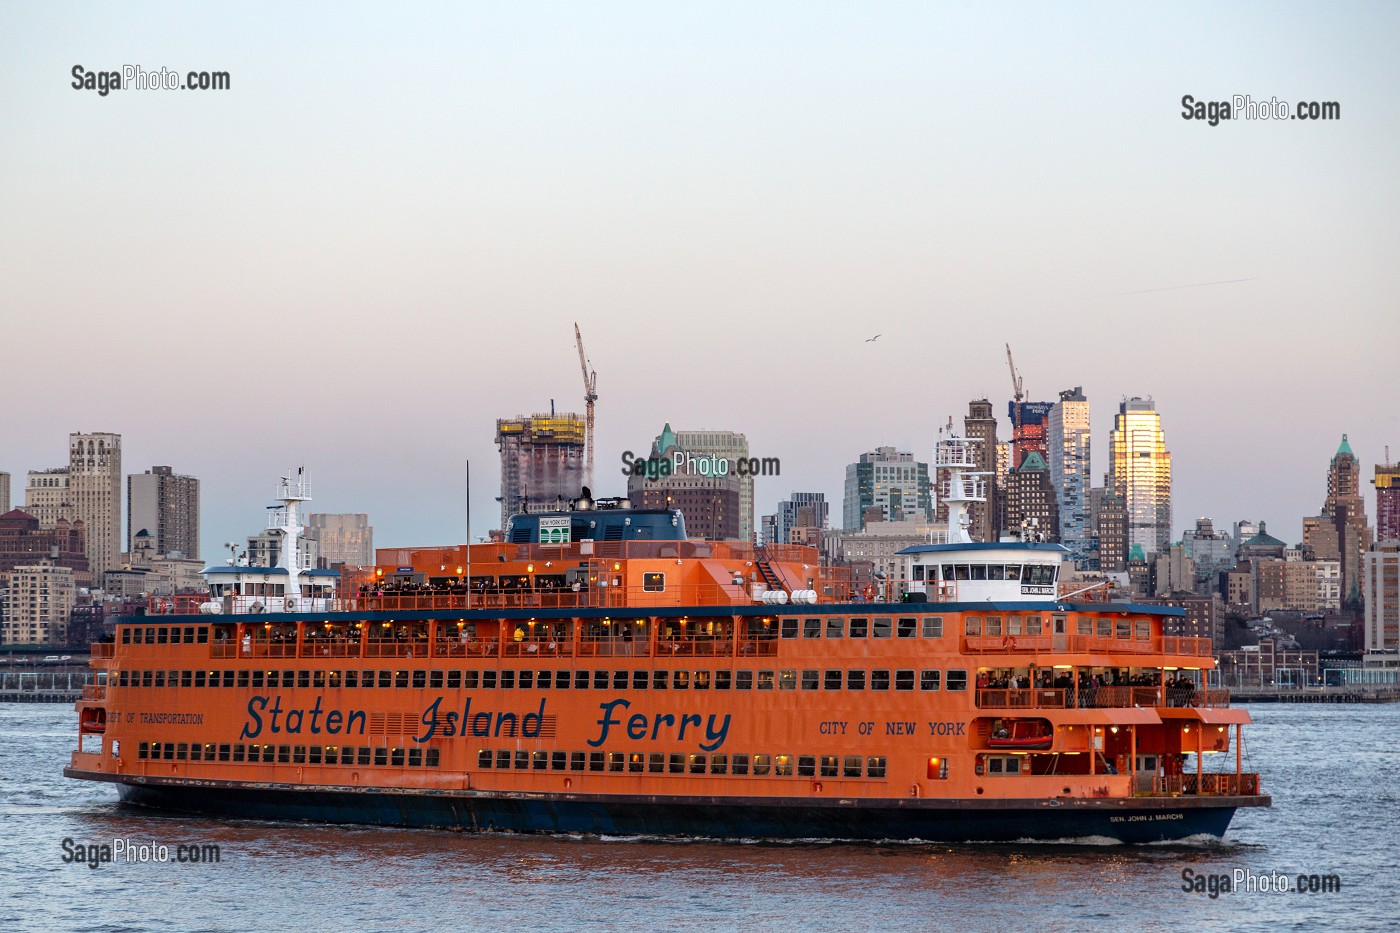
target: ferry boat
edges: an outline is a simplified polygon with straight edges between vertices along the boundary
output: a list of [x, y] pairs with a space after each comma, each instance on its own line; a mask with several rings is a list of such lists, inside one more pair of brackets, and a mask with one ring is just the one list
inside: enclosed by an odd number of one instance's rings
[[680, 512], [583, 497], [566, 511], [515, 516], [502, 543], [379, 550], [374, 568], [337, 576], [301, 566], [299, 505], [310, 496], [304, 475], [284, 477], [271, 523], [283, 539], [275, 567], [211, 567], [208, 597], [153, 600], [147, 615], [120, 619], [113, 641], [93, 646], [97, 681], [78, 702], [78, 744], [65, 776], [113, 783], [130, 804], [226, 816], [502, 831], [738, 838], [965, 841], [1066, 840], [1097, 836], [1132, 844], [1224, 833], [1237, 807], [1269, 806], [1256, 774], [1243, 770], [1241, 730], [1250, 718], [1203, 678], [1214, 665], [1208, 639], [1174, 636], [1163, 627], [1181, 610], [1106, 601], [1062, 584], [1063, 547], [1027, 541], [973, 542], [966, 508], [986, 498], [969, 439], [946, 438], [935, 451], [950, 512], [950, 543], [908, 548], [904, 577], [857, 585], [805, 547], [688, 540]]

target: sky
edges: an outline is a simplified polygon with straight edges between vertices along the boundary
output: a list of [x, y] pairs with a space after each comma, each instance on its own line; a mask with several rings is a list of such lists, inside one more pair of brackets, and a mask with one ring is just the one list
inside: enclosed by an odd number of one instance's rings
[[[473, 536], [498, 524], [495, 418], [583, 404], [572, 325], [578, 321], [598, 379], [596, 493], [622, 493], [621, 451], [645, 451], [662, 426], [743, 431], [754, 455], [781, 458], [782, 475], [757, 482], [759, 515], [793, 490], [826, 491], [837, 517], [845, 465], [880, 444], [931, 456], [937, 428], [974, 398], [992, 398], [1006, 438], [1007, 342], [1034, 400], [1080, 385], [1093, 405], [1093, 474], [1101, 482], [1113, 415], [1124, 396], [1153, 397], [1173, 456], [1175, 534], [1201, 517], [1268, 520], [1270, 533], [1294, 542], [1324, 499], [1327, 464], [1345, 432], [1368, 478], [1389, 444], [1399, 459], [1400, 269], [1400, 5], [1288, 3], [1117, 5], [879, 3], [61, 4], [0, 1], [0, 462], [21, 505], [25, 470], [64, 465], [69, 431], [120, 432], [126, 473], [161, 464], [201, 478], [204, 557], [260, 529], [279, 474], [305, 465], [319, 512], [369, 512], [379, 546], [445, 545], [465, 538], [465, 464], [470, 461]], [[1339, 102], [1341, 119], [1328, 122], [1184, 120], [1181, 99]], [[228, 91], [74, 89], [75, 68], [229, 72]]]

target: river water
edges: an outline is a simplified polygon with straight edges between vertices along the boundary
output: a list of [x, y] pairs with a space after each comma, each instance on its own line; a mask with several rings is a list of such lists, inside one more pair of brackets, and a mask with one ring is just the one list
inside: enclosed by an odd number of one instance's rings
[[[1256, 724], [1245, 729], [1248, 770], [1258, 770], [1274, 808], [1239, 811], [1224, 841], [1138, 847], [1096, 844], [924, 845], [785, 844], [496, 835], [172, 817], [120, 806], [111, 787], [61, 777], [76, 732], [71, 706], [0, 704], [0, 930], [90, 931], [399, 930], [706, 930], [742, 927], [803, 930], [1301, 930], [1344, 926], [1351, 930], [1399, 929], [1400, 705], [1255, 705]], [[70, 847], [126, 841], [145, 846], [218, 845], [216, 864], [64, 862], [66, 838]], [[1183, 891], [1187, 869], [1199, 875], [1284, 874], [1295, 889], [1298, 874], [1338, 876], [1340, 892]]]

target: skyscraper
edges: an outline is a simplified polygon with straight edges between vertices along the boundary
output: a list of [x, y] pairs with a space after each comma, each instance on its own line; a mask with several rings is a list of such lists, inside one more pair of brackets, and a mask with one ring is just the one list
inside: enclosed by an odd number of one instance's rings
[[1127, 541], [1129, 549], [1136, 545], [1145, 553], [1165, 553], [1171, 538], [1171, 457], [1167, 450], [1158, 412], [1153, 401], [1135, 397], [1121, 402], [1110, 437], [1110, 462], [1109, 477], [1115, 494], [1123, 500], [1127, 518]]
[[[791, 543], [791, 531], [803, 523], [801, 518], [808, 517], [812, 523], [803, 527], [827, 528], [828, 524], [828, 506], [824, 493], [802, 492], [795, 492], [787, 499], [779, 501], [774, 523], [774, 538], [766, 543]], [[811, 510], [809, 515], [802, 512], [803, 508]]]
[[[673, 433], [678, 447], [689, 454], [728, 460], [731, 471], [738, 473], [736, 462], [749, 459], [749, 448], [746, 436], [738, 432], [714, 430], [681, 430]], [[738, 476], [739, 499], [738, 512], [738, 539], [745, 541], [753, 541], [755, 525], [754, 512], [754, 476], [746, 471]]]
[[1007, 531], [1026, 540], [1038, 540], [1052, 543], [1057, 541], [1057, 499], [1045, 462], [1038, 451], [1029, 451], [1019, 466], [1008, 473], [1006, 493], [1006, 517]]
[[[742, 480], [731, 455], [707, 452], [728, 444], [727, 450], [736, 450], [731, 437], [736, 437], [747, 447], [742, 435], [731, 435], [730, 441], [718, 436], [732, 432], [674, 432], [668, 422], [654, 441], [649, 455], [659, 468], [653, 473], [631, 473], [628, 477], [628, 496], [634, 506], [645, 508], [675, 508], [681, 510], [688, 535], [709, 540], [753, 540], [742, 536]], [[707, 446], [691, 448], [681, 442], [681, 438], [697, 439], [696, 435], [710, 435], [698, 439]]]
[[1059, 400], [1051, 409], [1047, 423], [1046, 442], [1051, 483], [1055, 491], [1058, 510], [1058, 540], [1070, 550], [1072, 558], [1081, 569], [1088, 568], [1093, 530], [1090, 526], [1087, 497], [1090, 486], [1090, 409], [1081, 387], [1059, 392]]
[[[972, 503], [968, 509], [971, 535], [978, 542], [994, 542], [998, 540], [1000, 528], [996, 519], [999, 507], [998, 501], [1001, 490], [996, 481], [997, 455], [997, 423], [993, 415], [993, 406], [987, 399], [980, 399], [969, 402], [969, 410], [964, 422], [965, 437], [981, 439], [981, 443], [974, 446], [978, 461], [978, 471], [987, 473], [986, 503]], [[946, 512], [942, 512], [941, 519], [946, 521]]]
[[170, 466], [154, 466], [144, 473], [128, 475], [127, 500], [128, 527], [126, 551], [131, 552], [133, 537], [144, 529], [152, 539], [152, 551], [160, 557], [178, 555], [188, 559], [199, 559], [199, 481], [195, 477], [174, 474]]
[[847, 466], [843, 502], [843, 528], [848, 531], [864, 530], [866, 509], [878, 508], [886, 521], [922, 520], [931, 522], [933, 518], [928, 463], [913, 460], [913, 453], [896, 451], [894, 447], [880, 447], [873, 451], [861, 454], [858, 461]]
[[501, 529], [505, 529], [511, 515], [522, 512], [565, 508], [568, 501], [579, 496], [583, 487], [586, 425], [582, 417], [573, 413], [551, 413], [497, 420], [496, 441], [501, 455]]
[[1363, 587], [1365, 608], [1365, 647], [1368, 653], [1367, 663], [1379, 666], [1394, 666], [1397, 662], [1396, 650], [1400, 648], [1400, 542], [1392, 539], [1378, 544], [1364, 555]]
[[11, 508], [11, 478], [9, 473], [0, 471], [0, 515], [9, 512]]
[[355, 566], [369, 566], [375, 564], [375, 553], [373, 545], [373, 526], [369, 526], [367, 513], [330, 514], [326, 513], [312, 513], [307, 515], [307, 534], [317, 540], [320, 560], [328, 564], [340, 563]]
[[1374, 483], [1376, 491], [1377, 514], [1376, 537], [1377, 542], [1400, 540], [1400, 464], [1395, 464], [1375, 465]]
[[94, 581], [100, 580], [104, 571], [117, 568], [121, 541], [122, 491], [121, 436], [114, 433], [71, 433], [70, 437], [68, 477], [70, 495], [76, 517], [84, 521], [87, 537], [87, 553]]
[[1360, 465], [1349, 445], [1347, 436], [1343, 435], [1341, 442], [1329, 465], [1326, 499], [1320, 516], [1305, 518], [1305, 544], [1311, 545], [1318, 559], [1337, 558], [1341, 563], [1342, 600], [1360, 599], [1362, 556], [1370, 545], [1372, 532], [1367, 523], [1363, 499], [1360, 493]]
[[1032, 452], [1038, 452], [1045, 459], [1047, 455], [1047, 439], [1046, 434], [1048, 417], [1053, 406], [1051, 402], [1011, 401], [1008, 405], [1008, 418], [1012, 431], [1012, 444], [1010, 469], [1017, 469], [1026, 456]]

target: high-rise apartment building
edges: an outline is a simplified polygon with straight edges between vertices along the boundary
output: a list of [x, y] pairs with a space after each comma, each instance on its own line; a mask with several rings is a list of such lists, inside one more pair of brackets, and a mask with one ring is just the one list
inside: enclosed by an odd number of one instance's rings
[[1365, 608], [1365, 645], [1367, 666], [1400, 666], [1400, 609], [1400, 542], [1392, 539], [1378, 544], [1364, 554], [1363, 592]]
[[1182, 541], [1194, 563], [1198, 580], [1214, 580], [1218, 578], [1219, 573], [1233, 566], [1235, 548], [1230, 535], [1224, 532], [1216, 533], [1211, 518], [1203, 517], [1197, 520], [1195, 528], [1183, 533]]
[[1029, 451], [1019, 466], [1011, 471], [1007, 478], [1006, 491], [1006, 531], [1025, 540], [1051, 542], [1057, 542], [1057, 498], [1044, 460], [1037, 451]]
[[69, 437], [69, 489], [76, 517], [84, 521], [87, 537], [87, 553], [94, 580], [107, 570], [119, 568], [118, 555], [121, 549], [122, 490], [121, 436], [114, 433], [97, 433], [87, 434], [74, 432]]
[[198, 478], [175, 474], [170, 466], [154, 466], [144, 473], [127, 476], [127, 510], [128, 520], [127, 551], [132, 553], [134, 536], [144, 530], [149, 534], [151, 551], [158, 556], [176, 556], [192, 559], [199, 559], [200, 505]]
[[0, 516], [11, 510], [11, 478], [9, 473], [0, 471]]
[[[701, 456], [728, 461], [728, 467], [731, 472], [740, 473], [736, 465], [740, 460], [749, 461], [749, 448], [746, 436], [739, 432], [714, 430], [683, 430], [674, 432], [675, 441], [680, 450], [697, 458]], [[740, 540], [753, 542], [755, 529], [754, 506], [754, 476], [747, 468], [738, 478], [739, 499], [738, 512], [738, 536]]]
[[1059, 392], [1059, 399], [1050, 410], [1045, 431], [1050, 481], [1056, 493], [1058, 520], [1058, 541], [1069, 549], [1072, 558], [1081, 569], [1088, 569], [1093, 531], [1090, 526], [1087, 497], [1090, 487], [1090, 407], [1081, 387]]
[[16, 567], [10, 576], [7, 613], [0, 629], [0, 642], [10, 645], [66, 645], [68, 625], [75, 600], [74, 576], [70, 568], [58, 566], [47, 560], [40, 560], [33, 564]]
[[1376, 542], [1400, 540], [1400, 464], [1388, 464], [1382, 465], [1376, 464], [1373, 482], [1376, 490], [1377, 519], [1376, 528]]
[[792, 530], [798, 527], [812, 527], [823, 529], [828, 528], [829, 510], [824, 493], [810, 492], [795, 492], [787, 499], [779, 501], [777, 511], [774, 516], [773, 539], [766, 543], [792, 543]]
[[307, 535], [316, 539], [318, 543], [320, 559], [329, 565], [338, 563], [354, 566], [371, 566], [376, 562], [373, 541], [373, 528], [368, 522], [368, 515], [364, 513], [332, 514], [326, 513], [310, 513], [307, 517]]
[[72, 520], [76, 518], [70, 487], [69, 470], [65, 467], [28, 471], [24, 497], [24, 511], [38, 519], [41, 528], [54, 529], [60, 519]]
[[1127, 516], [1129, 548], [1137, 544], [1146, 553], [1164, 553], [1171, 539], [1171, 457], [1167, 450], [1159, 416], [1153, 401], [1135, 397], [1121, 402], [1110, 437], [1110, 460], [1109, 477], [1116, 495], [1123, 500]]
[[[964, 432], [966, 437], [979, 439], [982, 443], [973, 445], [978, 462], [978, 471], [987, 473], [987, 501], [983, 503], [972, 503], [968, 510], [971, 536], [978, 542], [995, 542], [999, 539], [1000, 526], [997, 520], [1001, 487], [996, 481], [997, 467], [997, 423], [994, 417], [992, 404], [986, 399], [970, 401], [968, 414], [964, 420]], [[941, 520], [946, 521], [947, 515], [945, 510], [940, 512]]]
[[551, 413], [497, 420], [496, 441], [501, 457], [501, 528], [505, 529], [511, 514], [566, 508], [569, 501], [580, 496], [584, 481], [586, 424], [582, 416], [572, 413]]
[[1012, 432], [1011, 462], [1008, 470], [1018, 468], [1029, 453], [1036, 452], [1048, 461], [1047, 440], [1048, 417], [1054, 404], [1049, 402], [1011, 401], [1008, 405], [1008, 418]]
[[1105, 488], [1097, 513], [1097, 533], [1099, 544], [1099, 569], [1105, 572], [1122, 572], [1126, 570], [1128, 554], [1128, 519], [1124, 500], [1109, 486]]
[[848, 531], [864, 530], [866, 509], [878, 508], [885, 521], [921, 520], [932, 523], [933, 515], [928, 463], [915, 461], [912, 453], [898, 451], [892, 447], [880, 447], [873, 451], [861, 454], [858, 461], [847, 466], [843, 502], [843, 527]]

